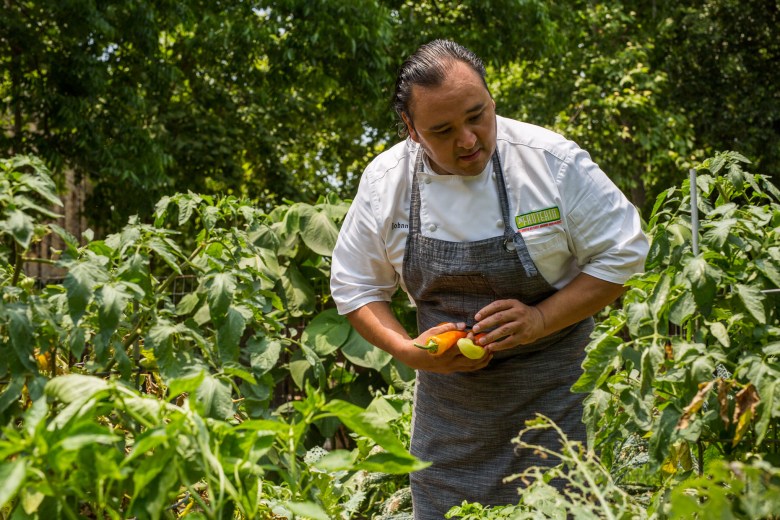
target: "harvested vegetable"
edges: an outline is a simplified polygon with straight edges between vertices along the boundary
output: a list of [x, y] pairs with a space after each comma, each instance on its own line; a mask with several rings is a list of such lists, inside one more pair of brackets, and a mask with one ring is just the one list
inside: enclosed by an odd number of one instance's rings
[[416, 343], [414, 345], [419, 348], [426, 350], [432, 355], [437, 356], [441, 355], [455, 345], [459, 339], [465, 338], [469, 334], [465, 331], [457, 330], [434, 335], [429, 338], [425, 345], [423, 345]]
[[[470, 338], [465, 337], [457, 340], [457, 345], [461, 353], [469, 359], [481, 359], [485, 354], [485, 348], [477, 344]], [[476, 340], [483, 335], [479, 335], [474, 338]]]

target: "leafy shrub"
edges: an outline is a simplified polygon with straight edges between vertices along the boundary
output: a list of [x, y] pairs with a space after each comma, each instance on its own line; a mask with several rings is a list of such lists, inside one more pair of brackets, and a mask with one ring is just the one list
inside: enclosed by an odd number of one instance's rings
[[[315, 205], [287, 204], [264, 214], [248, 201], [186, 193], [160, 199], [152, 224], [132, 218], [120, 232], [95, 241], [88, 230], [84, 245], [56, 224], [43, 222], [56, 216], [46, 206], [59, 203], [46, 167], [34, 157], [17, 157], [0, 161], [0, 349], [0, 418], [5, 426], [0, 441], [0, 508], [16, 517], [173, 517], [186, 511], [206, 517], [331, 518], [378, 513], [386, 499], [408, 484], [407, 473], [424, 466], [407, 452], [409, 399], [402, 397], [412, 375], [361, 338], [328, 306], [328, 258], [347, 204], [326, 196]], [[58, 236], [64, 245], [50, 261], [65, 272], [62, 282], [44, 286], [24, 274], [25, 265], [37, 261], [32, 246], [48, 233]], [[190, 287], [183, 292], [176, 286], [183, 281]]]

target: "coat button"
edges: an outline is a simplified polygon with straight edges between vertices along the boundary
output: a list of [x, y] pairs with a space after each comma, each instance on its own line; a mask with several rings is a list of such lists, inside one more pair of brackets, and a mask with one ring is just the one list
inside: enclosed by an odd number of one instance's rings
[[437, 225], [435, 224], [430, 224], [428, 227], [429, 231], [433, 232], [436, 231], [437, 227]]
[[496, 221], [496, 226], [499, 227], [503, 227], [504, 223], [503, 224], [503, 220], [500, 219]]
[[424, 183], [426, 184], [430, 184], [432, 181], [430, 177], [425, 177], [424, 179]]

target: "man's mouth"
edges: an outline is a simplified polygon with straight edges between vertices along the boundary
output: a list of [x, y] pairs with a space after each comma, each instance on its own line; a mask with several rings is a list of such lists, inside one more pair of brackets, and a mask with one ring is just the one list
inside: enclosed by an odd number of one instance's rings
[[475, 159], [480, 155], [481, 149], [477, 149], [477, 150], [470, 154], [460, 156], [460, 159], [464, 161], [471, 161]]

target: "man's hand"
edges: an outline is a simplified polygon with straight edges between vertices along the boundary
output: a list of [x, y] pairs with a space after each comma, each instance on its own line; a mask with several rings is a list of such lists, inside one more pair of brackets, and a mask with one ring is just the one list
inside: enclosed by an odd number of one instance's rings
[[485, 336], [478, 343], [483, 346], [489, 346], [488, 351], [493, 352], [513, 348], [518, 346], [532, 343], [545, 335], [545, 324], [543, 315], [537, 307], [526, 305], [515, 299], [494, 301], [483, 308], [475, 315], [476, 323], [472, 329], [476, 333], [487, 331]]
[[458, 346], [453, 346], [440, 355], [433, 355], [427, 351], [416, 346], [413, 344], [425, 345], [432, 336], [452, 331], [465, 329], [465, 323], [454, 324], [448, 323], [432, 327], [410, 343], [412, 351], [405, 349], [396, 356], [401, 362], [412, 368], [437, 373], [448, 373], [472, 371], [484, 368], [492, 357], [489, 353], [477, 360], [472, 360], [461, 354]]

